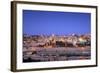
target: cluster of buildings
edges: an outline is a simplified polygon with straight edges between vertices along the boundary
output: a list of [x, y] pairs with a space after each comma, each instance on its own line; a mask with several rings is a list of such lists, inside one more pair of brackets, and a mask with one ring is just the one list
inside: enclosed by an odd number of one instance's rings
[[[90, 52], [91, 48], [90, 50], [91, 44], [91, 36], [89, 34], [81, 35], [71, 34], [73, 35], [57, 35], [51, 34], [53, 35], [24, 35], [23, 38], [23, 62], [33, 62], [48, 61], [57, 61], [72, 60], [86, 59], [90, 59]], [[81, 49], [77, 49], [79, 48], [86, 48], [82, 50]]]
[[53, 35], [24, 35], [23, 38], [23, 44], [25, 48], [32, 47], [42, 47], [46, 48], [61, 47], [80, 47], [91, 46], [91, 38], [90, 34], [80, 35], [73, 34], [71, 35], [57, 35], [51, 34]]

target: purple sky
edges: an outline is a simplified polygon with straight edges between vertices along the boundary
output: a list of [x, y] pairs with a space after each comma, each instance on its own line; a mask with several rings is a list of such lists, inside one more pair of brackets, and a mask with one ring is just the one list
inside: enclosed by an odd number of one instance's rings
[[61, 35], [68, 34], [73, 34], [71, 33], [80, 34], [84, 34], [91, 33], [91, 14], [89, 13], [84, 13], [68, 12], [62, 12], [46, 11], [39, 11], [27, 10], [23, 10], [23, 33], [26, 34], [34, 35], [43, 34], [48, 34], [46, 35], [53, 34]]

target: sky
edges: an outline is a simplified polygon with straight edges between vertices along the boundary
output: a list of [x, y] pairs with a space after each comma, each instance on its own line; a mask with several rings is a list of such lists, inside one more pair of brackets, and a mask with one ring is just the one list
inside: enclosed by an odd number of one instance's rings
[[27, 10], [23, 10], [23, 34], [37, 35], [42, 34], [50, 35], [51, 34], [61, 35], [74, 34], [72, 33], [77, 34], [87, 34], [91, 33], [91, 15], [90, 13], [86, 13], [70, 12], [64, 12], [48, 11], [43, 11]]

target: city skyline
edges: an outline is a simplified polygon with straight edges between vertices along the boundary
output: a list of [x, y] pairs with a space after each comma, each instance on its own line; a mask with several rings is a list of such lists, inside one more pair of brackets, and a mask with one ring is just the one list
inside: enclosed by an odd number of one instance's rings
[[44, 34], [48, 35], [53, 34], [59, 35], [74, 34], [72, 33], [79, 34], [86, 34], [91, 33], [91, 14], [89, 13], [80, 13], [76, 12], [78, 13], [74, 12], [63, 12], [47, 11], [41, 11], [27, 10], [23, 10], [23, 32], [24, 34], [35, 35]]

